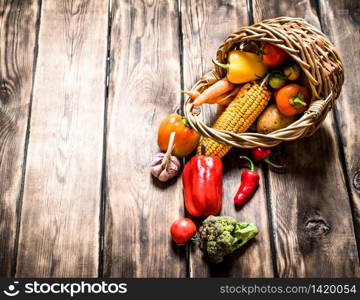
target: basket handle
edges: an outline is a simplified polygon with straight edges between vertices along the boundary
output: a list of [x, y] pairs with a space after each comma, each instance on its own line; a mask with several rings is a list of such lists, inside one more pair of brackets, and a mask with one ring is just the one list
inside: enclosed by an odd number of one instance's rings
[[[313, 101], [308, 109], [305, 113], [306, 114], [310, 114], [312, 115], [314, 120], [317, 120], [322, 114], [325, 109], [331, 110], [334, 99], [333, 98], [333, 92], [331, 91], [329, 95], [324, 99], [321, 99]], [[331, 101], [331, 105], [330, 103]]]

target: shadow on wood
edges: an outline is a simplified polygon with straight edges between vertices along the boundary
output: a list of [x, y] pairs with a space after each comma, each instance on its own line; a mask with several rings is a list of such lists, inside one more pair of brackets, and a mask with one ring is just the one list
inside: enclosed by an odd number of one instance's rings
[[154, 186], [162, 190], [164, 190], [173, 185], [177, 183], [178, 180], [181, 180], [181, 168], [178, 174], [178, 175], [172, 178], [166, 182], [163, 182], [159, 180], [150, 174], [149, 176], [151, 176], [151, 181]]
[[[242, 255], [246, 252], [248, 248], [252, 247], [257, 244], [256, 238], [251, 240], [239, 249], [224, 258], [223, 262], [216, 264], [212, 264], [208, 259], [203, 253], [201, 255], [204, 267], [208, 269], [207, 271], [210, 277], [228, 277], [234, 272], [233, 268], [239, 267], [239, 265], [235, 263], [239, 260]], [[197, 251], [202, 252], [198, 245], [193, 245], [190, 248], [193, 255]]]

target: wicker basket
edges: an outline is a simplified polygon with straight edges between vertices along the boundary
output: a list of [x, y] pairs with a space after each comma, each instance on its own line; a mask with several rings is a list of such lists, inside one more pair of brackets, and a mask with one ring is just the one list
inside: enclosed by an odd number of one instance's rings
[[[184, 112], [191, 125], [204, 136], [210, 137], [221, 143], [241, 148], [252, 148], [256, 146], [272, 147], [284, 141], [289, 141], [313, 134], [319, 127], [332, 107], [334, 101], [339, 95], [344, 80], [343, 65], [333, 45], [324, 34], [300, 18], [280, 17], [275, 19], [269, 19], [253, 25], [241, 27], [237, 32], [231, 34], [219, 48], [217, 52], [217, 61], [224, 63], [227, 59], [227, 54], [234, 45], [243, 42], [253, 40], [269, 42], [284, 50], [298, 63], [307, 79], [307, 84], [312, 93], [311, 104], [302, 117], [287, 127], [267, 134], [254, 133], [248, 132], [237, 134], [208, 127], [201, 119], [198, 110], [194, 109], [190, 98], [184, 102]], [[215, 82], [226, 75], [226, 70], [218, 67], [207, 73], [194, 85], [193, 90], [202, 91]]]

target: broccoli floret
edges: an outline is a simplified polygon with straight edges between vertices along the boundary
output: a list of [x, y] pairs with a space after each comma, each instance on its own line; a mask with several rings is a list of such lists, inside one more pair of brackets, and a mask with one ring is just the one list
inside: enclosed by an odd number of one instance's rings
[[237, 222], [234, 218], [226, 216], [209, 216], [203, 223], [199, 230], [199, 237], [200, 247], [205, 254], [207, 255], [211, 262], [217, 264], [223, 261], [223, 257], [233, 252], [242, 246], [248, 241], [256, 236], [258, 232], [257, 228], [255, 225], [248, 223], [243, 223]]

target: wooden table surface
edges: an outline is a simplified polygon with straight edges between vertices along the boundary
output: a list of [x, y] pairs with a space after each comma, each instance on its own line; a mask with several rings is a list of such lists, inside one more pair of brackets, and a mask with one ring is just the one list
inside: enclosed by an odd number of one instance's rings
[[[0, 0], [0, 277], [7, 277], [228, 277], [359, 277], [360, 219], [359, 93], [360, 87], [360, 0], [303, 0], [299, 1], [249, 0], [210, 1], [190, 0], [118, 0], [100, 1]], [[321, 128], [311, 137], [283, 144], [275, 148], [275, 160], [288, 166], [285, 172], [276, 173], [264, 166], [261, 170], [261, 184], [253, 199], [239, 211], [234, 209], [232, 197], [238, 186], [241, 169], [237, 156], [245, 151], [234, 149], [224, 160], [224, 192], [222, 214], [234, 216], [241, 221], [255, 222], [260, 231], [256, 239], [218, 266], [208, 266], [197, 247], [178, 247], [170, 242], [169, 225], [184, 214], [181, 177], [161, 185], [149, 175], [149, 163], [157, 150], [157, 128], [161, 120], [184, 101], [178, 90], [189, 89], [198, 78], [212, 67], [211, 60], [222, 41], [240, 26], [282, 15], [302, 17], [326, 33], [336, 45], [343, 60], [346, 78], [341, 95]]]

